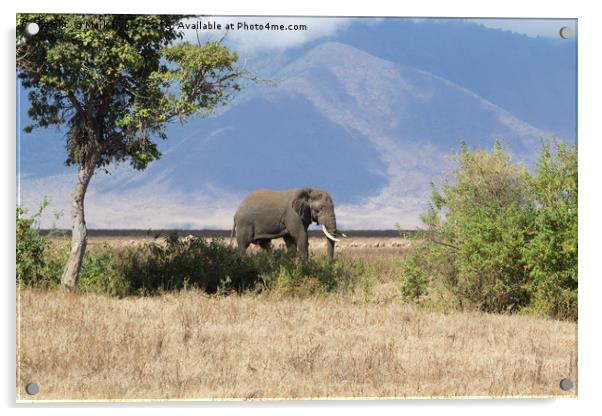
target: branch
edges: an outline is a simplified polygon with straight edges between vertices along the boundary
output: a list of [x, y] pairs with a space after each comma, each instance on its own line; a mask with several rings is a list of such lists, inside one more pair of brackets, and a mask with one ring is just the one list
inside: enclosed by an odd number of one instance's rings
[[72, 91], [68, 90], [70, 91], [67, 91], [67, 97], [72, 104], [75, 108], [82, 116], [86, 114], [86, 113], [83, 107], [79, 102]]
[[459, 250], [459, 248], [458, 247], [451, 244], [435, 240], [436, 239], [430, 238], [429, 237], [429, 241], [431, 241], [437, 244], [449, 247], [455, 250]]
[[432, 235], [433, 233], [433, 231], [429, 231], [431, 232], [425, 232], [424, 234], [427, 240], [432, 242], [436, 244], [442, 245], [448, 247], [449, 247], [455, 250], [459, 250], [460, 249], [456, 246], [452, 244], [441, 241], [436, 240]]
[[240, 78], [252, 81], [253, 82], [260, 83], [267, 86], [274, 87], [278, 86], [278, 82], [274, 80], [266, 79], [259, 78], [256, 74], [246, 69], [247, 65], [247, 59], [246, 57], [244, 63], [237, 73]]

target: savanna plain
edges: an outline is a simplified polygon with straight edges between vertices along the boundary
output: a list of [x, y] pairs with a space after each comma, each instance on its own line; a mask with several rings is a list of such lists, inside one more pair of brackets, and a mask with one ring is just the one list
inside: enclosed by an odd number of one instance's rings
[[[400, 237], [374, 238], [352, 238], [336, 246], [338, 259], [363, 259], [367, 266], [367, 277], [351, 291], [307, 296], [281, 296], [251, 291], [242, 294], [220, 293], [209, 295], [199, 290], [186, 290], [153, 296], [120, 298], [91, 293], [76, 293], [57, 290], [22, 289], [17, 292], [17, 399], [24, 400], [231, 399], [299, 399], [530, 396], [575, 396], [577, 389], [576, 323], [518, 315], [490, 314], [472, 311], [440, 311], [404, 302], [396, 273], [411, 242]], [[90, 240], [90, 251], [102, 245], [140, 244], [142, 239], [96, 238]], [[315, 256], [324, 254], [323, 239], [309, 240]], [[40, 389], [36, 396], [28, 396], [23, 386], [36, 381]], [[561, 391], [559, 381], [570, 377], [576, 385], [571, 391]]]

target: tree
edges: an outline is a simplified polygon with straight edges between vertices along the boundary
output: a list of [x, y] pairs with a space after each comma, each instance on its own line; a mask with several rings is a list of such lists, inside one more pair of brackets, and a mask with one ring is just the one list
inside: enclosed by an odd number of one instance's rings
[[433, 187], [431, 206], [422, 217], [427, 229], [419, 233], [424, 240], [408, 254], [408, 260], [402, 269], [403, 286], [402, 293], [408, 298], [420, 298], [427, 294], [430, 287], [435, 287], [457, 307], [471, 307], [490, 312], [515, 312], [529, 303], [529, 296], [526, 286], [528, 275], [521, 253], [532, 220], [532, 198], [529, 192], [530, 175], [525, 167], [512, 161], [498, 140], [491, 151], [479, 150], [470, 152], [463, 142], [456, 158], [457, 164], [450, 181], [443, 183], [440, 191]]
[[[136, 169], [141, 170], [161, 156], [154, 139], [166, 139], [165, 125], [178, 119], [181, 123], [188, 116], [210, 114], [217, 106], [226, 103], [239, 88], [238, 81], [242, 73], [236, 66], [237, 55], [217, 41], [198, 45], [178, 40], [183, 37], [175, 26], [184, 16], [92, 15], [17, 14], [17, 72], [23, 86], [29, 90], [30, 107], [28, 113], [32, 121], [25, 131], [52, 126], [65, 126], [67, 156], [66, 165], [78, 165], [77, 181], [72, 194], [72, 227], [71, 250], [61, 281], [63, 287], [76, 287], [87, 242], [87, 232], [84, 213], [84, 201], [87, 188], [96, 169], [106, 169], [110, 163], [128, 161]], [[25, 28], [29, 22], [36, 22], [41, 29], [34, 35], [28, 35]]]

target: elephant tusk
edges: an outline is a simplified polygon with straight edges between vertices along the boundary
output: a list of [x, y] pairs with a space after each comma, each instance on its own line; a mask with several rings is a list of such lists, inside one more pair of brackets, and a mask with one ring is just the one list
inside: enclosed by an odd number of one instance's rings
[[326, 229], [326, 228], [323, 224], [322, 226], [322, 230], [326, 236], [328, 238], [334, 242], [336, 242], [340, 241], [340, 240], [331, 235]]
[[348, 237], [345, 233], [341, 233], [341, 236], [345, 238], [349, 238]]

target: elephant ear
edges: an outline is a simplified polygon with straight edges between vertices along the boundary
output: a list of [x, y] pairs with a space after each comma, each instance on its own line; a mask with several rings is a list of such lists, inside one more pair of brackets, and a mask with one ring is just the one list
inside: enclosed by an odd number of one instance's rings
[[309, 194], [306, 190], [301, 190], [293, 199], [292, 203], [292, 207], [297, 214], [306, 222], [311, 222], [311, 212], [309, 202]]

